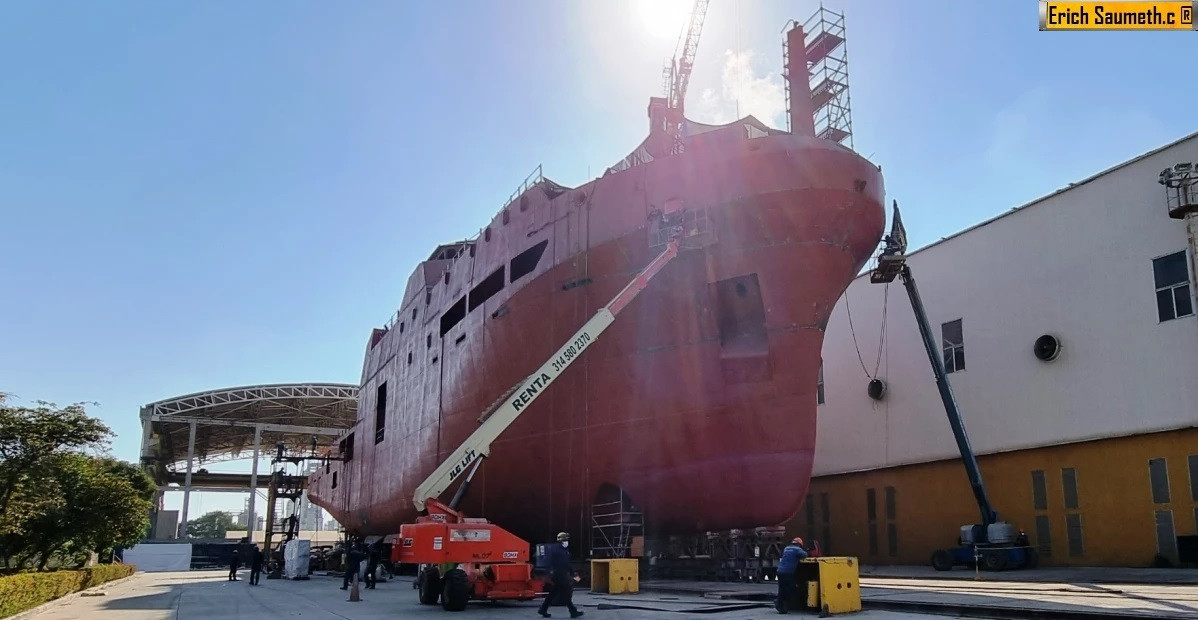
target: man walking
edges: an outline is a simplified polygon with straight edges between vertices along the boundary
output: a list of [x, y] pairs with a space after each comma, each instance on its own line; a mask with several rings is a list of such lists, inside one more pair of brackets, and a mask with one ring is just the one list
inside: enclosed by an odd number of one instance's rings
[[561, 531], [557, 536], [558, 545], [550, 545], [547, 551], [551, 574], [550, 589], [537, 612], [543, 617], [552, 617], [548, 612], [549, 605], [565, 605], [569, 611], [571, 618], [577, 618], [583, 615], [572, 602], [572, 590], [575, 577], [570, 567], [570, 558], [568, 550], [569, 534]]
[[237, 573], [240, 567], [240, 563], [242, 550], [242, 544], [239, 544], [234, 547], [232, 556], [230, 562], [230, 568], [228, 578], [229, 581], [237, 581]]
[[348, 546], [346, 550], [346, 568], [343, 581], [342, 590], [347, 590], [351, 579], [351, 576], [360, 572], [363, 555], [360, 544], [355, 543]]
[[367, 589], [375, 589], [376, 581], [376, 575], [379, 559], [379, 555], [378, 542], [368, 545], [368, 553], [366, 562], [365, 581], [365, 585]]
[[264, 559], [264, 555], [260, 547], [254, 545], [251, 552], [250, 571], [250, 585], [259, 585], [260, 575], [263, 569]]
[[775, 605], [778, 612], [784, 614], [788, 612], [788, 606], [798, 589], [797, 574], [799, 561], [809, 555], [803, 546], [803, 541], [801, 537], [796, 537], [783, 551], [777, 567], [778, 587], [778, 597]]

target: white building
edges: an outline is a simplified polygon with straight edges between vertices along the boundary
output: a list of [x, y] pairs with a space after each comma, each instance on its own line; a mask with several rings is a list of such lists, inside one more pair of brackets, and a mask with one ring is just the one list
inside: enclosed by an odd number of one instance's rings
[[[1024, 528], [1040, 550], [1043, 564], [1144, 566], [1158, 553], [1177, 561], [1177, 537], [1198, 534], [1198, 320], [1195, 316], [1193, 253], [1183, 220], [1169, 218], [1159, 174], [1179, 162], [1198, 162], [1197, 133], [911, 253], [909, 261], [942, 351], [958, 402], [991, 497], [1001, 517]], [[954, 545], [959, 526], [977, 521], [979, 517], [902, 281], [872, 285], [867, 274], [854, 280], [834, 310], [825, 337], [814, 478], [808, 503], [795, 518], [794, 530], [822, 540], [832, 554], [857, 554], [864, 563], [926, 563], [934, 549]], [[1059, 356], [1044, 362], [1032, 350], [1043, 334], [1059, 339]], [[880, 401], [866, 394], [880, 352], [878, 376], [888, 387]]]

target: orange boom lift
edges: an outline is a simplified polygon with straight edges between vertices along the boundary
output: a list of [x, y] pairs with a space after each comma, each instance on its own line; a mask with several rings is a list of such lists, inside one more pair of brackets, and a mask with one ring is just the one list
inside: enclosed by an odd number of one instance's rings
[[[421, 604], [440, 604], [447, 611], [462, 611], [470, 600], [532, 600], [543, 590], [543, 580], [532, 578], [532, 566], [529, 562], [529, 543], [483, 518], [469, 518], [457, 510], [478, 467], [489, 454], [492, 442], [590, 346], [595, 342], [619, 314], [678, 253], [677, 238], [669, 242], [664, 252], [655, 258], [606, 306], [602, 308], [535, 372], [513, 387], [479, 427], [416, 489], [413, 502], [418, 509], [428, 511], [416, 523], [402, 525], [397, 543], [392, 548], [392, 561], [421, 565], [416, 583]], [[469, 470], [450, 504], [441, 503], [437, 498]]]

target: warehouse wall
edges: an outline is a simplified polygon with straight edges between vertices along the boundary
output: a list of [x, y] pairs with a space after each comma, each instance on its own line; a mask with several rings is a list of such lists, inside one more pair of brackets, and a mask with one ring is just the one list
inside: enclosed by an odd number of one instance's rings
[[[975, 449], [982, 454], [1188, 427], [1198, 424], [1198, 381], [1192, 380], [1198, 363], [1198, 320], [1194, 316], [1158, 321], [1152, 259], [1187, 248], [1184, 223], [1167, 217], [1159, 171], [1181, 161], [1198, 161], [1198, 137], [1191, 138], [915, 253], [910, 258], [938, 342], [942, 323], [962, 318], [965, 366], [949, 375]], [[870, 284], [867, 277], [858, 278], [839, 301], [828, 325], [823, 349], [825, 402], [819, 407], [816, 476], [891, 467], [957, 457], [957, 451], [902, 283]], [[940, 476], [940, 468], [953, 464], [926, 468], [938, 480], [960, 483], [950, 492], [918, 488], [918, 478], [904, 478], [903, 497], [926, 492], [939, 499], [970, 496], [962, 475]], [[884, 317], [886, 337], [879, 374], [889, 388], [882, 402], [870, 400], [857, 348], [872, 374]], [[1033, 341], [1045, 332], [1057, 335], [1065, 345], [1059, 359], [1045, 363], [1032, 356]], [[839, 499], [844, 511], [865, 499], [861, 497]], [[950, 523], [968, 518], [970, 509], [952, 513]], [[952, 532], [931, 528], [941, 541]], [[1059, 483], [1059, 466], [1049, 476]]]
[[[1106, 566], [1148, 566], [1158, 552], [1176, 558], [1174, 535], [1198, 535], [1198, 428], [989, 455], [978, 459], [992, 501], [1001, 518], [1023, 528], [1040, 551], [1043, 565]], [[928, 564], [933, 550], [954, 545], [959, 527], [979, 520], [963, 466], [958, 459], [865, 472], [814, 478], [807, 502], [787, 527], [789, 534], [819, 539], [827, 554], [858, 556], [864, 564]], [[1162, 458], [1168, 485], [1158, 485], [1154, 494], [1150, 461]], [[1043, 472], [1042, 494], [1037, 493], [1033, 472]], [[1162, 526], [1158, 542], [1158, 518], [1167, 526], [1166, 517], [1173, 522], [1172, 534]], [[875, 510], [870, 520], [869, 491], [875, 494]], [[1073, 478], [1073, 493], [1067, 492], [1067, 476]]]

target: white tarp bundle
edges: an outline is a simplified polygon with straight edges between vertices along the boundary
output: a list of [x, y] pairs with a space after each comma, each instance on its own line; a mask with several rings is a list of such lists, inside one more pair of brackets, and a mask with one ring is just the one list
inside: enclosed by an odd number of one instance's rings
[[284, 576], [288, 579], [309, 579], [309, 572], [311, 541], [303, 539], [294, 539], [287, 542], [284, 548]]
[[187, 571], [191, 569], [192, 547], [191, 543], [143, 543], [123, 551], [123, 563], [137, 565], [138, 570], [150, 572]]

